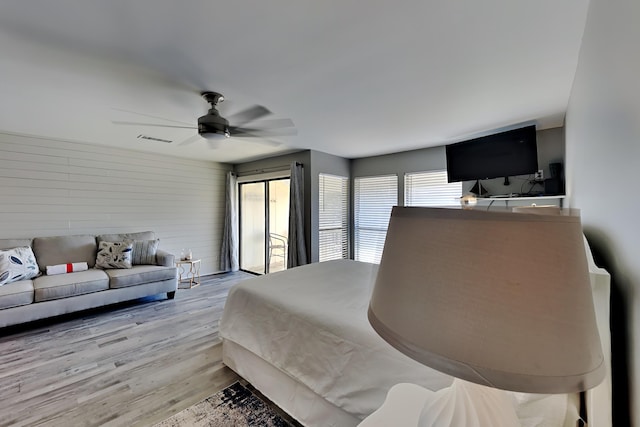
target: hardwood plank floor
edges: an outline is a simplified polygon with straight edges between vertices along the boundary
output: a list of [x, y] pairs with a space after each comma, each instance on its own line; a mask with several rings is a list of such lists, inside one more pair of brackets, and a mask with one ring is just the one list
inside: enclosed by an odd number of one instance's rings
[[23, 326], [0, 329], [0, 426], [150, 426], [226, 387], [240, 377], [222, 364], [218, 325], [229, 288], [236, 283], [252, 276], [246, 272], [203, 277], [201, 286], [190, 289], [179, 289], [174, 300], [168, 300], [162, 295], [100, 309], [38, 322]]

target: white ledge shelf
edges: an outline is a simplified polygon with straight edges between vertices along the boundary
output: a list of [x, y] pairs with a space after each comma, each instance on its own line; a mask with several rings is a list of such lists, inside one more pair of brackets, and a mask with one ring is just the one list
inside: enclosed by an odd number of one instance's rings
[[553, 204], [560, 207], [563, 207], [563, 200], [568, 196], [564, 195], [556, 195], [552, 196], [527, 196], [519, 197], [521, 196], [511, 197], [477, 197], [477, 204], [483, 206], [494, 205], [498, 202], [504, 202], [504, 206], [523, 206], [533, 204]]
[[518, 201], [541, 200], [560, 200], [566, 198], [566, 195], [554, 195], [552, 196], [531, 196], [501, 197], [478, 197], [477, 200], [480, 201]]

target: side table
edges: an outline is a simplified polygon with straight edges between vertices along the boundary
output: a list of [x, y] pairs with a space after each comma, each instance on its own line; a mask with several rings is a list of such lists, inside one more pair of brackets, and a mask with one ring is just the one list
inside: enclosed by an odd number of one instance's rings
[[[176, 267], [178, 267], [179, 278], [178, 289], [190, 289], [199, 285], [200, 283], [200, 271], [201, 259], [192, 259], [190, 260], [180, 260], [176, 261]], [[183, 283], [189, 283], [188, 287], [183, 287], [179, 286]], [[186, 267], [188, 264], [188, 270]]]

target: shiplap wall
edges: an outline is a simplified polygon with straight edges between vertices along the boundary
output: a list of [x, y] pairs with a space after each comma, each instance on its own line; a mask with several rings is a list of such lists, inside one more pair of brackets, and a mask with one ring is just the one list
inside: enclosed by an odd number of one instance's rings
[[89, 144], [5, 133], [0, 133], [0, 238], [12, 238], [61, 235], [115, 233], [154, 230], [160, 239], [160, 248], [172, 252], [178, 257], [182, 248], [190, 248], [195, 258], [202, 258], [201, 274], [217, 272], [224, 213], [225, 175], [232, 166], [219, 163], [178, 158]]

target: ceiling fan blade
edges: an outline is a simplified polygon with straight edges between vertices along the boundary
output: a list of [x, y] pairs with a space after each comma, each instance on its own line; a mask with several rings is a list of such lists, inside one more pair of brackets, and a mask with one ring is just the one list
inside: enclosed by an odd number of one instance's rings
[[258, 138], [274, 136], [292, 136], [297, 135], [297, 130], [294, 128], [279, 128], [275, 129], [261, 128], [246, 128], [229, 126], [229, 131], [232, 137], [258, 137]]
[[255, 142], [262, 144], [271, 146], [276, 147], [282, 145], [282, 143], [277, 141], [272, 140], [262, 138], [264, 139], [255, 140]]
[[[257, 129], [265, 129], [286, 128], [291, 128], [296, 127], [291, 119], [267, 119], [265, 120], [260, 120], [256, 122], [253, 126]], [[241, 128], [241, 126], [231, 126], [228, 128]]]
[[190, 137], [178, 144], [179, 145], [188, 145], [195, 142], [201, 138], [202, 137], [198, 134], [197, 134]]
[[161, 127], [172, 128], [194, 129], [198, 129], [197, 128], [196, 126], [187, 126], [167, 125], [163, 124], [145, 123], [138, 122], [120, 121], [112, 121], [113, 124], [117, 125], [121, 125], [144, 126]]
[[191, 124], [190, 123], [166, 118], [147, 114], [137, 112], [124, 109], [114, 108], [111, 110], [118, 111], [141, 116], [160, 120], [164, 121], [177, 123], [187, 125]]
[[265, 107], [258, 105], [256, 105], [231, 115], [227, 116], [227, 120], [235, 125], [241, 125], [260, 118], [272, 113]]
[[283, 143], [281, 142], [266, 138], [262, 135], [254, 134], [244, 134], [240, 135], [236, 135], [235, 138], [251, 138], [251, 143], [256, 143], [270, 146], [275, 147], [283, 145]]

